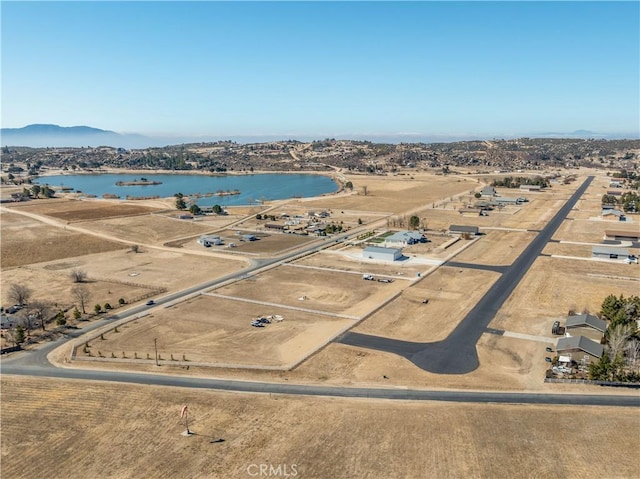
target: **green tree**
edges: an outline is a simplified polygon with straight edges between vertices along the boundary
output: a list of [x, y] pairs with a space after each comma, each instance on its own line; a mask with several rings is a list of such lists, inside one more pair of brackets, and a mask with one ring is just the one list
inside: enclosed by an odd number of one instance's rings
[[223, 210], [221, 206], [217, 204], [212, 207], [212, 211], [216, 214], [222, 214], [223, 212]]
[[414, 215], [410, 217], [409, 222], [409, 228], [412, 230], [416, 230], [419, 228], [420, 224], [420, 218], [417, 216]]
[[345, 189], [353, 190], [353, 183], [351, 181], [347, 181], [345, 184]]
[[192, 215], [198, 215], [202, 213], [201, 208], [195, 203], [190, 206], [189, 210]]
[[13, 335], [13, 340], [16, 346], [18, 346], [24, 342], [25, 340], [25, 330], [22, 325], [18, 325], [14, 330]]
[[95, 304], [94, 309], [95, 313], [98, 314], [102, 311], [102, 306], [99, 304]]
[[181, 196], [179, 197], [177, 197], [176, 200], [175, 204], [177, 209], [180, 210], [185, 210], [187, 207], [186, 203], [183, 197]]
[[79, 320], [81, 317], [82, 314], [76, 307], [73, 312], [73, 315], [75, 320]]
[[35, 198], [39, 198], [38, 197], [41, 191], [41, 187], [40, 186], [36, 184], [31, 187], [31, 192]]

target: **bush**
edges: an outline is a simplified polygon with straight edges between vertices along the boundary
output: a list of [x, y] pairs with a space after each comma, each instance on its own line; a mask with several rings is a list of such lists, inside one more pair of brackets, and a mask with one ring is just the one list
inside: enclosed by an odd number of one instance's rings
[[112, 308], [112, 306], [107, 301], [104, 306], [104, 310], [111, 310]]
[[118, 301], [120, 305], [122, 305], [126, 304], [126, 303], [125, 299], [121, 297]]
[[100, 304], [96, 304], [94, 307], [94, 309], [97, 315], [98, 314], [102, 311], [102, 306]]

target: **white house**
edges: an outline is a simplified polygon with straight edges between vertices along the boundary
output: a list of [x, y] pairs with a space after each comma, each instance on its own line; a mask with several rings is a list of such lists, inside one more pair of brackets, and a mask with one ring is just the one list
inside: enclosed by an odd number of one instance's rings
[[390, 236], [385, 238], [385, 246], [393, 246], [400, 247], [408, 245], [412, 245], [421, 242], [427, 241], [423, 234], [416, 231], [399, 231]]

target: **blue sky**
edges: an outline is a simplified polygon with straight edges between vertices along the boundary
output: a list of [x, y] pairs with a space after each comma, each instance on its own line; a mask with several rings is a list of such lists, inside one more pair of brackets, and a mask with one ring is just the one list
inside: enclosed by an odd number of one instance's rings
[[638, 2], [406, 2], [322, 2], [191, 2], [2, 2], [2, 127], [19, 127], [32, 123], [56, 123], [64, 126], [85, 125], [122, 132], [135, 132], [150, 135], [274, 135], [291, 136], [392, 135], [402, 133], [458, 136], [481, 135], [492, 137], [585, 129], [605, 133], [638, 133], [640, 109], [640, 7]]

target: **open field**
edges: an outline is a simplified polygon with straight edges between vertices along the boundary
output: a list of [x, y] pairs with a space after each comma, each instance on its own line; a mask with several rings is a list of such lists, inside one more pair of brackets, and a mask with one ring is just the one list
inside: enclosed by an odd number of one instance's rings
[[[322, 197], [304, 202], [304, 207], [310, 210], [330, 209], [335, 210], [352, 210], [395, 213], [393, 214], [403, 213], [408, 210], [426, 206], [443, 198], [447, 198], [460, 193], [467, 192], [481, 185], [475, 181], [451, 177], [439, 177], [416, 172], [413, 180], [405, 177], [389, 176], [365, 176], [351, 175], [346, 177], [354, 184], [354, 189], [359, 194], [339, 197]], [[362, 189], [365, 185], [367, 189], [366, 196]]]
[[544, 257], [539, 257], [492, 322], [491, 327], [529, 334], [541, 334], [551, 337], [551, 327], [553, 320], [566, 317], [568, 310], [598, 312], [605, 297], [611, 294], [637, 295], [640, 287], [640, 282], [622, 278], [626, 277], [640, 279], [640, 269], [637, 265], [615, 264]]
[[133, 217], [108, 219], [83, 223], [83, 227], [108, 234], [132, 242], [146, 244], [153, 244], [162, 243], [174, 239], [194, 235], [203, 234], [211, 230], [211, 226], [205, 223], [182, 220], [161, 215], [148, 215]]
[[[638, 473], [635, 457], [640, 419], [636, 409], [626, 408], [400, 402], [236, 394], [184, 389], [2, 376], [2, 473], [6, 479], [48, 477], [52, 479], [97, 478], [251, 478], [257, 469], [252, 464], [288, 465], [290, 475], [294, 464], [298, 478], [329, 479], [363, 478], [520, 477], [536, 477], [599, 478], [603, 477], [632, 478]], [[181, 437], [180, 409], [186, 403], [189, 407], [193, 437]]]
[[535, 233], [506, 231], [502, 230], [487, 230], [485, 234], [471, 246], [463, 251], [454, 258], [454, 261], [492, 265], [510, 265], [522, 252], [528, 245], [535, 236]]
[[[154, 359], [154, 344], [151, 338], [158, 338], [158, 350], [163, 359], [170, 359], [171, 355], [177, 360], [181, 360], [184, 354], [187, 361], [223, 365], [236, 365], [253, 367], [270, 366], [282, 367], [298, 361], [315, 350], [339, 331], [351, 324], [353, 320], [332, 317], [275, 307], [230, 300], [203, 295], [167, 309], [158, 307], [148, 316], [128, 323], [118, 328], [119, 332], [111, 331], [90, 342], [91, 354], [95, 357], [100, 353], [108, 358], [114, 353], [117, 358], [121, 358], [124, 351], [128, 358], [146, 358], [148, 354]], [[284, 316], [284, 321], [271, 323], [262, 328], [251, 327], [250, 322], [258, 316], [277, 314]], [[78, 355], [87, 356], [79, 349]]]
[[106, 252], [124, 248], [122, 244], [110, 241], [93, 236], [53, 227], [23, 216], [2, 211], [0, 215], [2, 246], [0, 253], [0, 268], [5, 269], [30, 264], [73, 257], [94, 253]]
[[302, 268], [279, 267], [217, 289], [214, 292], [222, 295], [281, 304], [284, 305], [353, 316], [362, 316], [406, 286], [402, 281], [386, 284], [370, 281], [364, 281], [359, 275]]
[[108, 218], [141, 215], [151, 213], [158, 209], [136, 204], [130, 204], [117, 201], [107, 201], [103, 200], [99, 201], [83, 201], [60, 199], [48, 199], [46, 200], [38, 200], [25, 203], [18, 203], [12, 207], [37, 214], [41, 214], [49, 216], [69, 222], [92, 220], [96, 220]]
[[[216, 232], [225, 242], [223, 248], [230, 243], [234, 243], [237, 251], [246, 253], [263, 254], [276, 254], [287, 249], [297, 247], [319, 239], [318, 237], [278, 233], [273, 233], [263, 232], [257, 233], [240, 229], [226, 230]], [[241, 241], [241, 236], [238, 232], [245, 234], [254, 234], [258, 240], [254, 241]], [[221, 247], [211, 247], [215, 249]]]
[[[353, 331], [409, 341], [425, 342], [438, 341], [446, 338], [466, 314], [499, 277], [498, 273], [477, 270], [442, 267], [403, 292], [398, 298], [356, 327]], [[428, 304], [421, 303], [425, 299], [430, 299]]]
[[354, 258], [358, 252], [361, 254], [361, 248], [346, 248], [339, 251], [327, 250], [311, 255], [305, 257], [292, 264], [295, 266], [300, 266], [318, 268], [325, 268], [333, 270], [337, 272], [344, 271], [356, 273], [365, 273], [375, 275], [381, 275], [400, 276], [408, 279], [412, 279], [416, 278], [418, 273], [423, 273], [432, 266], [406, 261], [389, 263], [366, 261]]

